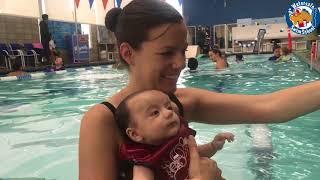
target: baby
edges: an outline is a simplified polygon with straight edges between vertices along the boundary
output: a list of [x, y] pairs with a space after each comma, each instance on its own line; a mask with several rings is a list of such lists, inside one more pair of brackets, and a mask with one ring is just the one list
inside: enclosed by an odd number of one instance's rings
[[291, 60], [292, 60], [292, 58], [290, 54], [290, 50], [286, 47], [282, 47], [284, 48], [281, 48], [281, 54], [280, 59], [279, 57], [277, 61], [276, 59], [276, 62], [287, 62]]
[[[162, 179], [168, 179], [183, 180], [188, 178], [189, 158], [189, 152], [188, 145], [184, 143], [183, 139], [188, 136], [197, 134], [194, 130], [188, 127], [188, 122], [178, 115], [179, 110], [176, 104], [170, 100], [169, 96], [160, 91], [152, 90], [148, 90], [132, 94], [124, 99], [119, 105], [116, 112], [116, 121], [121, 131], [125, 135], [126, 139], [120, 149], [120, 158], [123, 160], [128, 160], [132, 162], [136, 165], [144, 166], [147, 173], [139, 174], [133, 174], [133, 179]], [[198, 146], [199, 156], [206, 157], [212, 157], [216, 152], [222, 148], [227, 139], [229, 143], [235, 139], [233, 133], [221, 133], [216, 135], [213, 141], [207, 144]]]

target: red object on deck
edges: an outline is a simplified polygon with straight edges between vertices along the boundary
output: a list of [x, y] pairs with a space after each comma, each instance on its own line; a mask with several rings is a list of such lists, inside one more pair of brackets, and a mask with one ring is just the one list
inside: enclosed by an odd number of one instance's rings
[[311, 52], [311, 60], [314, 61], [317, 59], [317, 43], [315, 42], [312, 43]]
[[292, 40], [291, 31], [289, 27], [288, 28], [288, 48], [291, 52], [292, 50]]

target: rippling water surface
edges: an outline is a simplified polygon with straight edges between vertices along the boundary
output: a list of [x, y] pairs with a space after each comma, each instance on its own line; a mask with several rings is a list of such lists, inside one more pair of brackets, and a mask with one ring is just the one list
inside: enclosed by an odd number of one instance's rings
[[[40, 79], [0, 82], [0, 178], [19, 178], [34, 177], [50, 179], [69, 180], [78, 179], [78, 139], [80, 123], [83, 113], [93, 105], [102, 101], [117, 91], [126, 84], [127, 76], [124, 71], [117, 71], [110, 68], [103, 68], [78, 72], [70, 72], [59, 75], [53, 75]], [[315, 112], [290, 122], [281, 124], [263, 125], [210, 125], [195, 123], [191, 123], [192, 127], [197, 130], [197, 142], [202, 143], [211, 141], [215, 134], [222, 131], [229, 131], [234, 133], [236, 137], [235, 142], [226, 144], [224, 148], [213, 157], [221, 168], [226, 179], [236, 180], [267, 179], [265, 180], [299, 179], [318, 180], [320, 176], [320, 122], [320, 112]], [[234, 57], [229, 57], [230, 69], [223, 71], [215, 71], [213, 64], [206, 59], [199, 59], [200, 66], [197, 73], [183, 72], [178, 83], [180, 87], [198, 87], [212, 91], [228, 93], [257, 94], [266, 93], [319, 79], [319, 74], [310, 71], [306, 65], [297, 59], [290, 63], [275, 64], [266, 60], [268, 56], [263, 55], [259, 56], [245, 56], [245, 63], [239, 64], [234, 63]]]

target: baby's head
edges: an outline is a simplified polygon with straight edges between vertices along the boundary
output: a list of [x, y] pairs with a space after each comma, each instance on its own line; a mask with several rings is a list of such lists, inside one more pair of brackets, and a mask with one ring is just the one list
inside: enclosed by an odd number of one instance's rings
[[176, 135], [180, 128], [180, 120], [178, 116], [175, 112], [173, 108], [173, 103], [166, 94], [160, 91], [152, 90], [145, 90], [147, 91], [138, 92], [131, 95], [125, 98], [119, 105], [117, 109], [115, 118], [117, 122], [121, 132], [125, 134], [128, 138], [135, 142], [154, 145], [159, 145], [168, 139]]
[[281, 55], [284, 55], [285, 56], [289, 54], [290, 52], [290, 51], [287, 47], [283, 47], [282, 49], [281, 47]]

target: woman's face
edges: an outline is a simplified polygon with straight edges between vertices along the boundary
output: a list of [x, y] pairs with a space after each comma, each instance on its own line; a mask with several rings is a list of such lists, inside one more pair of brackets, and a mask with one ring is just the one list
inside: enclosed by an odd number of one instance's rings
[[209, 58], [214, 62], [216, 62], [216, 58], [215, 54], [211, 51], [209, 51]]
[[143, 42], [141, 48], [137, 50], [134, 50], [133, 55], [134, 64], [130, 66], [131, 75], [139, 82], [135, 82], [140, 88], [147, 89], [154, 89], [161, 90], [165, 92], [174, 92], [176, 89], [176, 84], [181, 71], [181, 70], [185, 68], [185, 52], [187, 48], [187, 43], [186, 39], [187, 35], [187, 30], [186, 25], [182, 22], [183, 23], [168, 24], [162, 25], [158, 27], [154, 28], [149, 31], [148, 37], [148, 41]]

